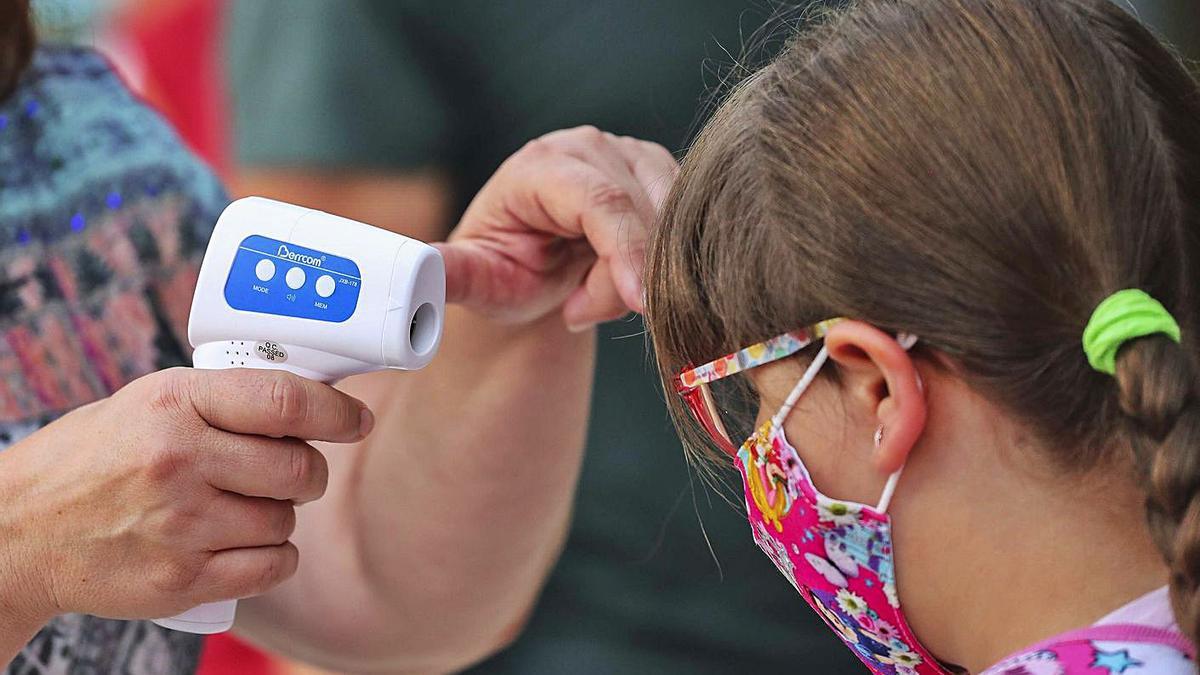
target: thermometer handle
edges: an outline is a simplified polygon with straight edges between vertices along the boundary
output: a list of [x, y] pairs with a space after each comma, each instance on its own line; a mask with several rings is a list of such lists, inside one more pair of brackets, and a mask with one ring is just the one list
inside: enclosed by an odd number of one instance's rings
[[238, 600], [229, 600], [203, 604], [173, 617], [153, 620], [156, 624], [174, 630], [198, 634], [213, 634], [227, 631], [233, 626]]
[[[255, 368], [287, 370], [311, 379], [328, 380], [323, 375], [292, 363], [271, 362], [258, 357], [255, 351], [257, 342], [249, 341], [231, 341], [204, 345], [193, 354], [193, 367], [200, 369]], [[153, 620], [156, 624], [174, 630], [199, 634], [210, 634], [228, 631], [233, 626], [238, 600], [229, 600], [200, 605], [176, 616]], [[279, 349], [291, 349], [286, 347], [280, 347], [274, 353], [280, 353]]]

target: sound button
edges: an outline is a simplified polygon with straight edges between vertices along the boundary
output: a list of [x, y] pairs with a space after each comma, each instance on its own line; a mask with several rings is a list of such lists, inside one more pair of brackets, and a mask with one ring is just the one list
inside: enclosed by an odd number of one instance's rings
[[293, 289], [298, 289], [302, 287], [306, 280], [306, 276], [304, 270], [299, 267], [293, 267], [286, 272], [285, 280], [288, 286]]

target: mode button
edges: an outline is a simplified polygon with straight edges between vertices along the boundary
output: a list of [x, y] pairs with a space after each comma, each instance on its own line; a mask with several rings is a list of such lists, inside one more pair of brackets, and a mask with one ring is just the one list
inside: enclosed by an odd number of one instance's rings
[[275, 264], [269, 259], [263, 258], [265, 259], [260, 260], [255, 267], [255, 274], [260, 281], [267, 282], [271, 280], [275, 274]]

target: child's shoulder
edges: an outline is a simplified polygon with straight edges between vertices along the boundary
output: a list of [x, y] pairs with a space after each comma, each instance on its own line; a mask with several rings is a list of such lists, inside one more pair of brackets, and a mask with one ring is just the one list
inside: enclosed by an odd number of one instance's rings
[[1194, 649], [1182, 635], [1174, 630], [1128, 624], [1109, 624], [1094, 626], [1055, 637], [1012, 656], [984, 671], [983, 675], [1103, 675], [1111, 673], [1134, 675], [1195, 675], [1196, 666], [1192, 656]]

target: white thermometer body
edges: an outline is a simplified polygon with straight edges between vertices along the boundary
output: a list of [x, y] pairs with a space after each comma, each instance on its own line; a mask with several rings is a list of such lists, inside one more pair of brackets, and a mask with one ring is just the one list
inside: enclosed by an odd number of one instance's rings
[[[438, 250], [416, 240], [338, 216], [263, 198], [249, 197], [231, 203], [215, 225], [200, 271], [188, 325], [194, 367], [203, 369], [250, 368], [285, 370], [322, 382], [332, 382], [351, 375], [386, 369], [414, 370], [424, 367], [433, 357], [441, 340], [445, 293], [444, 267]], [[194, 633], [216, 633], [228, 630], [233, 624], [237, 600], [205, 604], [177, 616], [154, 621], [161, 626]]]

